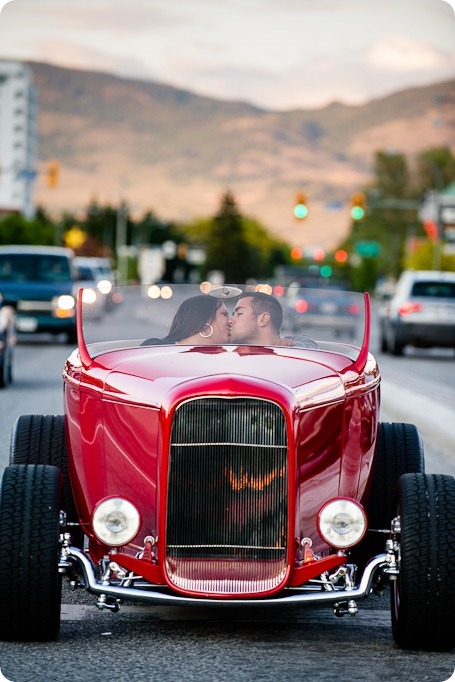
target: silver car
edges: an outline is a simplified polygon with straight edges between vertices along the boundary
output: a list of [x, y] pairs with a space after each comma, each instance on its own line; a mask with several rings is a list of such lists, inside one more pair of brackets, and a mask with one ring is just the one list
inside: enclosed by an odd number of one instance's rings
[[424, 348], [435, 347], [455, 348], [455, 272], [427, 271], [405, 271], [399, 278], [395, 292], [388, 303], [382, 307], [380, 317], [380, 340], [381, 350], [396, 355], [402, 355], [405, 345], [411, 345]]

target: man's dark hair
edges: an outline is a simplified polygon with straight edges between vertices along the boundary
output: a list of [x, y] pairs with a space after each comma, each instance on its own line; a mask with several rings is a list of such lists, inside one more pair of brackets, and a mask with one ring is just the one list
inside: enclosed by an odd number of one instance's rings
[[283, 320], [283, 313], [282, 308], [278, 300], [271, 295], [260, 292], [247, 292], [242, 297], [244, 298], [249, 297], [253, 299], [252, 306], [253, 311], [256, 316], [264, 312], [269, 312], [271, 324], [277, 333], [279, 333]]

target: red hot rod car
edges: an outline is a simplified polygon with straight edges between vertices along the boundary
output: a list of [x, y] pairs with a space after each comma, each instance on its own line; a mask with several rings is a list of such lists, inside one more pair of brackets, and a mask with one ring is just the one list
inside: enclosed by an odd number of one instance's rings
[[[311, 347], [292, 339], [267, 346], [228, 342], [221, 344], [171, 343], [164, 338], [180, 301], [196, 292], [189, 287], [154, 287], [123, 290], [123, 302], [108, 321], [84, 320], [81, 291], [78, 303], [78, 346], [64, 366], [64, 416], [22, 415], [14, 425], [9, 466], [4, 470], [0, 502], [0, 627], [2, 639], [45, 640], [55, 638], [59, 632], [62, 576], [96, 596], [98, 608], [118, 610], [121, 600], [188, 605], [331, 605], [336, 615], [356, 614], [359, 601], [390, 584], [392, 632], [396, 643], [403, 648], [448, 649], [455, 647], [455, 479], [450, 476], [425, 474], [422, 441], [413, 424], [380, 423], [380, 371], [369, 349], [369, 296], [356, 294], [356, 323], [362, 324], [358, 345], [319, 339]], [[229, 313], [249, 287], [208, 287], [207, 295], [222, 298]], [[274, 292], [284, 301], [287, 292], [279, 287]], [[358, 302], [364, 303], [364, 316], [358, 314]], [[141, 338], [127, 338], [144, 328]]]

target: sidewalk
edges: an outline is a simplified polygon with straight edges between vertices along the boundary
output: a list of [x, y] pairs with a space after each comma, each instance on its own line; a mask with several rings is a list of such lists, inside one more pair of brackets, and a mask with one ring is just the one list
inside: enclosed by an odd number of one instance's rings
[[420, 431], [424, 440], [430, 442], [455, 459], [455, 403], [447, 404], [421, 394], [382, 378], [381, 383], [381, 421], [386, 421], [390, 419], [415, 424]]

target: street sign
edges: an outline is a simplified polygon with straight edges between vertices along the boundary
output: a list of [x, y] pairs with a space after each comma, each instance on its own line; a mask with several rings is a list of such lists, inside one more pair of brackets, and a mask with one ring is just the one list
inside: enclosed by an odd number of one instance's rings
[[373, 258], [379, 256], [381, 250], [379, 242], [373, 241], [358, 241], [355, 245], [355, 250], [361, 257], [366, 258]]

